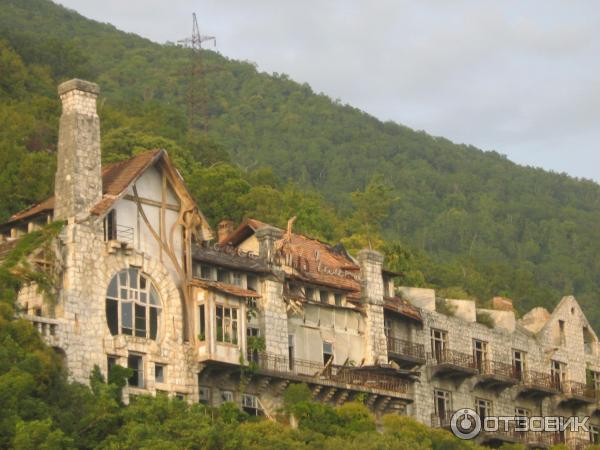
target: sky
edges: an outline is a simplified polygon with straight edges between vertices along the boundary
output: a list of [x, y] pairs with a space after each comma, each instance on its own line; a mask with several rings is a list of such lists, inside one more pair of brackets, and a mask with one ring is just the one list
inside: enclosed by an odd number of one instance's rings
[[230, 58], [255, 62], [261, 71], [285, 73], [298, 82], [308, 82], [314, 90], [359, 108], [383, 120], [391, 120], [430, 134], [504, 154], [515, 162], [600, 181], [600, 2], [539, 0], [522, 1], [452, 0], [360, 0], [302, 0], [54, 0], [90, 18], [110, 23], [122, 30], [135, 33], [157, 42], [176, 41], [192, 34], [192, 11], [197, 13], [201, 34], [217, 36], [217, 51]]

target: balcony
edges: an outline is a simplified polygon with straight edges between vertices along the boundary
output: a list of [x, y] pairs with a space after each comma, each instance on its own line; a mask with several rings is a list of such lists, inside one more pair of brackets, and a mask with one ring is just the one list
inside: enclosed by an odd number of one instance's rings
[[426, 358], [424, 347], [422, 344], [415, 343], [405, 340], [392, 337], [387, 337], [387, 342], [388, 358], [394, 361], [404, 368], [411, 368], [416, 366], [425, 364]]
[[521, 378], [520, 393], [523, 396], [528, 396], [540, 398], [555, 395], [560, 392], [559, 387], [556, 382], [550, 374], [532, 370], [528, 370], [523, 373]]
[[359, 390], [375, 390], [408, 396], [409, 383], [401, 377], [380, 373], [377, 368], [328, 365], [324, 365], [317, 362], [298, 359], [289, 360], [287, 357], [264, 352], [259, 354], [255, 361], [259, 373], [276, 375], [308, 382], [315, 382], [343, 388], [349, 387]]
[[561, 402], [563, 405], [574, 406], [581, 406], [587, 404], [592, 404], [596, 402], [597, 397], [595, 388], [584, 383], [573, 381], [566, 381], [561, 383], [561, 390], [562, 394]]
[[22, 315], [21, 317], [26, 320], [30, 321], [37, 330], [47, 344], [51, 346], [58, 346], [58, 335], [57, 337], [58, 327], [59, 323], [58, 320], [40, 316], [28, 315]]
[[479, 376], [477, 384], [483, 387], [494, 389], [503, 389], [515, 385], [519, 382], [519, 379], [512, 364], [496, 361], [487, 360], [482, 362], [479, 367]]
[[465, 378], [476, 375], [478, 371], [472, 354], [459, 352], [453, 350], [445, 349], [428, 355], [431, 362], [432, 370], [432, 375], [442, 378]]

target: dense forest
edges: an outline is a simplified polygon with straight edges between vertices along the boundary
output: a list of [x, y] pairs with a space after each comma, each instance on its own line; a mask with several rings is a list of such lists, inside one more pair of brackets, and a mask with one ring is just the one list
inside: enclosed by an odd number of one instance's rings
[[[496, 152], [485, 152], [391, 122], [382, 122], [348, 105], [343, 105], [282, 74], [261, 74], [253, 63], [231, 60], [215, 52], [203, 51], [205, 81], [190, 78], [192, 51], [172, 44], [161, 45], [85, 18], [47, 0], [0, 0], [0, 219], [48, 195], [52, 190], [59, 104], [56, 94], [57, 83], [76, 76], [100, 83], [102, 91], [99, 107], [103, 129], [103, 156], [106, 161], [118, 160], [145, 148], [164, 147], [174, 157], [199, 205], [214, 224], [225, 217], [237, 220], [250, 215], [282, 226], [291, 215], [298, 215], [296, 229], [322, 239], [342, 242], [351, 250], [369, 244], [387, 252], [389, 265], [405, 274], [401, 283], [435, 287], [445, 296], [474, 298], [484, 304], [494, 295], [510, 296], [521, 313], [538, 304], [551, 308], [564, 294], [575, 294], [596, 328], [600, 327], [600, 226], [600, 186], [593, 182], [515, 164]], [[206, 114], [187, 115], [191, 86], [199, 96]]]

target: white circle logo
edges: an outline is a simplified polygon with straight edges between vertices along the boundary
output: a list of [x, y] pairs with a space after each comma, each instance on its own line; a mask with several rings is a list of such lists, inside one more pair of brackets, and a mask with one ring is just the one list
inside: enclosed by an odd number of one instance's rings
[[452, 416], [450, 421], [451, 429], [454, 435], [461, 439], [466, 440], [475, 438], [481, 431], [482, 425], [480, 417], [473, 409], [465, 408], [456, 411]]

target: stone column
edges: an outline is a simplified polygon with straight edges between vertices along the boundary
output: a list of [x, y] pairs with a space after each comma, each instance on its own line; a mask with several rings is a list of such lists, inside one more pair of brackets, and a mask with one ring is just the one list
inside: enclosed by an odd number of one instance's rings
[[259, 257], [265, 260], [274, 274], [263, 279], [260, 303], [261, 307], [261, 317], [263, 336], [265, 337], [266, 351], [281, 357], [288, 357], [288, 319], [286, 307], [283, 297], [283, 287], [284, 273], [275, 254], [275, 244], [283, 235], [282, 231], [273, 227], [265, 227], [256, 231], [255, 235], [259, 242]]
[[379, 253], [372, 250], [364, 249], [357, 254], [361, 272], [361, 299], [366, 315], [366, 321], [365, 338], [366, 342], [365, 355], [365, 364], [370, 365], [383, 363], [387, 363], [387, 343], [384, 331], [384, 318], [383, 279], [382, 272], [383, 256]]
[[58, 93], [62, 102], [62, 113], [59, 125], [59, 136], [57, 158], [57, 169], [55, 181], [55, 200], [54, 219], [67, 220], [71, 218], [85, 218], [89, 213], [90, 209], [98, 203], [102, 198], [101, 157], [100, 142], [100, 122], [96, 109], [96, 99], [100, 92], [99, 85], [78, 79], [74, 79], [61, 84], [58, 89]]

